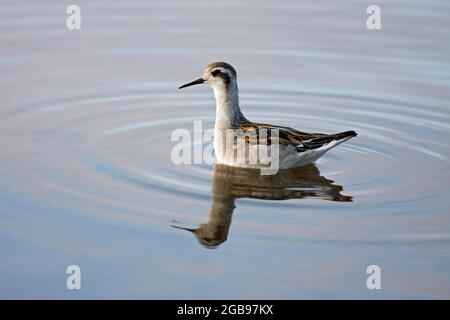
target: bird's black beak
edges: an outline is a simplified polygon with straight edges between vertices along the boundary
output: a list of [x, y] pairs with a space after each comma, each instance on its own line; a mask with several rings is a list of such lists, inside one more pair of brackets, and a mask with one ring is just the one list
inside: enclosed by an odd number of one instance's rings
[[191, 86], [204, 83], [206, 81], [202, 78], [200, 78], [196, 80], [189, 83], [183, 85], [178, 88], [179, 89], [180, 89]]
[[194, 232], [198, 229], [184, 227], [176, 225], [173, 225], [172, 223], [171, 227], [178, 229], [184, 230], [192, 232]]

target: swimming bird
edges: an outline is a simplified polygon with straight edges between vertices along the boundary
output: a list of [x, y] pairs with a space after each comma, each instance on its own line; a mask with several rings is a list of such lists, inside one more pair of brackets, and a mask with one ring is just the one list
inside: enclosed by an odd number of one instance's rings
[[[218, 163], [234, 166], [259, 168], [268, 164], [262, 161], [260, 154], [251, 152], [252, 147], [271, 146], [275, 141], [278, 148], [277, 154], [278, 168], [283, 169], [303, 166], [315, 161], [331, 149], [357, 135], [356, 131], [348, 131], [332, 134], [302, 132], [289, 127], [251, 122], [242, 113], [239, 103], [239, 93], [237, 81], [237, 73], [234, 67], [225, 62], [214, 62], [207, 65], [201, 78], [180, 86], [179, 89], [199, 84], [207, 84], [213, 88], [216, 102], [216, 118], [214, 132], [214, 150]], [[234, 143], [230, 144], [228, 139], [230, 130], [241, 134], [235, 134], [238, 138], [233, 138]], [[250, 146], [239, 157], [239, 147]], [[245, 141], [245, 144], [239, 144], [236, 140]]]

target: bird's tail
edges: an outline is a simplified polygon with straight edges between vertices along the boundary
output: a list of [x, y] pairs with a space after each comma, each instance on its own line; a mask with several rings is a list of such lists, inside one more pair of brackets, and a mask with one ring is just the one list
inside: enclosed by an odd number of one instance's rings
[[349, 138], [357, 136], [357, 133], [354, 131], [346, 131], [344, 132], [339, 133], [329, 136], [335, 136], [335, 140], [343, 140], [341, 139]]
[[304, 151], [313, 149], [317, 149], [334, 142], [333, 147], [353, 137], [357, 136], [357, 133], [354, 131], [341, 132], [341, 133], [321, 135], [315, 138], [303, 142], [302, 146], [298, 146], [297, 149], [300, 151]]
[[332, 141], [339, 141], [345, 139], [349, 139], [349, 138], [357, 136], [357, 133], [354, 131], [345, 131], [347, 132], [343, 132], [334, 134], [329, 134], [325, 135], [312, 139], [311, 138], [311, 143], [318, 144], [324, 144], [328, 143]]

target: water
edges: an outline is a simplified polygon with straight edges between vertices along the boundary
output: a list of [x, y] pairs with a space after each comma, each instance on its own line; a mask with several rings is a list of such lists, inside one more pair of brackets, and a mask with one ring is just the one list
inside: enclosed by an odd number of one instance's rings
[[[0, 298], [373, 298], [450, 298], [450, 210], [449, 192], [450, 84], [449, 3], [442, 1], [381, 1], [383, 30], [367, 31], [365, 10], [370, 3], [362, 1], [278, 2], [257, 1], [197, 2], [186, 8], [184, 2], [130, 1], [122, 4], [105, 1], [76, 1], [82, 10], [82, 30], [70, 31], [65, 28], [65, 5], [43, 0], [38, 4], [3, 0], [0, 12], [1, 83], [0, 108], [0, 199], [1, 229]], [[194, 120], [203, 120], [204, 130], [213, 126], [215, 107], [211, 89], [199, 86], [180, 91], [176, 87], [199, 77], [206, 63], [219, 60], [230, 62], [238, 69], [242, 110], [251, 120], [291, 126], [306, 131], [320, 132], [357, 131], [360, 135], [335, 149], [312, 165], [265, 178], [246, 170], [206, 165], [173, 165], [169, 154], [176, 143], [169, 138], [177, 127], [194, 131]], [[73, 263], [82, 269], [82, 291], [66, 290], [66, 268]], [[382, 290], [366, 289], [366, 267], [377, 264], [382, 270]]]

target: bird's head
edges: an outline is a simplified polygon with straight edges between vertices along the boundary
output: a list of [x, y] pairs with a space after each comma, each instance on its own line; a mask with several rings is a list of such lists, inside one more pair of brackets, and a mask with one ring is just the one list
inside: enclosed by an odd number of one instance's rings
[[235, 85], [237, 80], [237, 74], [235, 69], [229, 64], [225, 62], [214, 62], [207, 65], [205, 69], [202, 77], [198, 79], [183, 85], [178, 88], [181, 89], [187, 87], [198, 84], [206, 84], [216, 89], [229, 87], [231, 85]]

